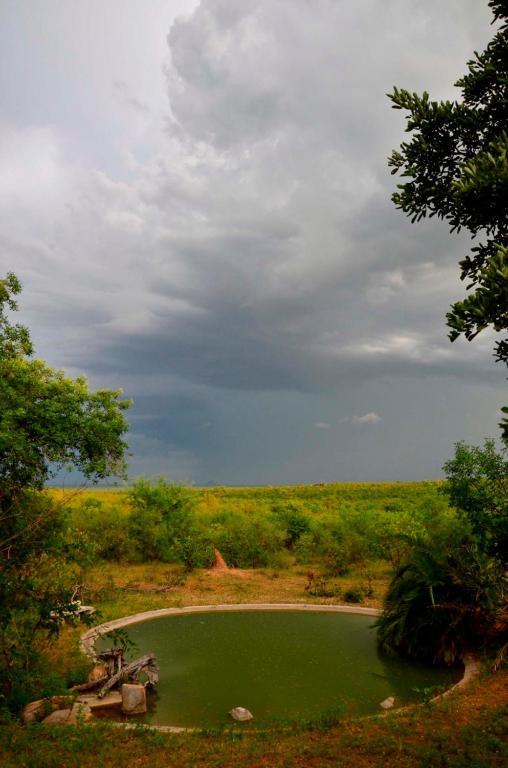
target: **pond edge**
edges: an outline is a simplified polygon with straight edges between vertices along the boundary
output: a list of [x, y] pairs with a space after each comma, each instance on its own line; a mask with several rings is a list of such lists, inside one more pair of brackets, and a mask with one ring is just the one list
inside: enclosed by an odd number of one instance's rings
[[[91, 628], [80, 637], [79, 647], [82, 652], [92, 660], [96, 660], [95, 644], [97, 639], [108, 632], [148, 620], [172, 616], [196, 613], [256, 611], [273, 611], [290, 610], [345, 613], [378, 617], [381, 613], [380, 609], [357, 606], [297, 603], [254, 603], [236, 604], [227, 604], [197, 605], [191, 606], [164, 608], [142, 612], [106, 622]], [[462, 678], [447, 690], [431, 699], [430, 703], [437, 703], [469, 684], [480, 675], [480, 666], [477, 658], [472, 654], [468, 654], [463, 657], [464, 670]], [[146, 728], [160, 731], [177, 733], [199, 731], [199, 728], [188, 728], [179, 726], [163, 725], [145, 725]], [[401, 713], [420, 704], [396, 708], [393, 713]], [[115, 723], [118, 727], [133, 728], [139, 728], [139, 725], [124, 723]], [[392, 712], [387, 711], [374, 715], [366, 716], [366, 719], [382, 717]]]

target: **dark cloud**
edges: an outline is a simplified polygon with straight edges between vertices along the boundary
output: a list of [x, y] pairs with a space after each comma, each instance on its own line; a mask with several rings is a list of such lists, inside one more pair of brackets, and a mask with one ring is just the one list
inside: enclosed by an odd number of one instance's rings
[[[395, 84], [449, 98], [471, 52], [490, 39], [489, 12], [471, 0], [351, 2], [333, 0], [203, 0], [169, 28], [167, 60], [127, 57], [130, 38], [117, 38], [110, 68], [104, 48], [100, 83], [93, 69], [83, 86], [75, 73], [60, 85], [63, 94], [73, 87], [72, 103], [78, 103], [81, 88], [89, 105], [96, 85], [95, 116], [102, 125], [85, 137], [77, 113], [72, 120], [55, 99], [55, 120], [44, 119], [38, 107], [22, 127], [12, 123], [1, 128], [0, 173], [1, 259], [6, 268], [16, 269], [26, 286], [24, 302], [39, 351], [54, 363], [90, 373], [93, 383], [110, 386], [122, 383], [137, 402], [131, 416], [135, 471], [167, 471], [182, 479], [253, 482], [424, 476], [438, 471], [446, 434], [449, 443], [468, 434], [479, 440], [485, 423], [494, 425], [503, 375], [492, 365], [490, 337], [480, 338], [473, 345], [448, 343], [443, 319], [449, 304], [463, 294], [456, 263], [468, 248], [467, 237], [451, 237], [441, 222], [411, 225], [388, 200], [394, 185], [385, 158], [403, 135], [403, 115], [391, 110], [385, 94]], [[58, 3], [50, 6], [53, 35], [69, 20]], [[91, 54], [81, 42], [77, 49], [84, 73]], [[388, 436], [394, 452], [395, 471], [382, 448]], [[440, 413], [440, 391], [447, 394], [447, 419]], [[417, 434], [419, 448], [411, 453], [405, 442]], [[132, 15], [142, 24], [142, 7], [134, 3]], [[463, 409], [476, 411], [467, 427]], [[473, 384], [484, 397], [480, 407]]]

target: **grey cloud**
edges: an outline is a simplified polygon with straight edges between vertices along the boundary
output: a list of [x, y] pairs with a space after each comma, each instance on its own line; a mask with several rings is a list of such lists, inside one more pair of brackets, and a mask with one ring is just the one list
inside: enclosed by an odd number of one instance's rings
[[[203, 0], [192, 13], [172, 23], [164, 78], [169, 99], [151, 83], [145, 104], [143, 84], [154, 69], [138, 73], [129, 60], [124, 78], [116, 65], [129, 57], [116, 51], [107, 86], [123, 104], [121, 113], [98, 97], [95, 118], [116, 138], [121, 151], [108, 140], [98, 153], [94, 137], [84, 137], [77, 117], [72, 140], [84, 142], [76, 158], [69, 143], [69, 115], [54, 125], [0, 126], [6, 150], [0, 153], [1, 262], [17, 271], [27, 287], [23, 300], [40, 354], [73, 371], [84, 369], [101, 385], [124, 383], [127, 394], [137, 399], [132, 423], [141, 469], [173, 460], [179, 473], [220, 474], [212, 454], [230, 458], [232, 476], [261, 478], [262, 470], [244, 471], [228, 453], [227, 436], [236, 441], [234, 408], [238, 408], [258, 449], [263, 438], [253, 437], [263, 404], [280, 423], [279, 451], [316, 439], [316, 432], [327, 431], [313, 448], [319, 453], [337, 430], [325, 430], [348, 413], [344, 429], [352, 441], [362, 439], [360, 433], [391, 429], [394, 422], [370, 390], [397, 386], [407, 394], [422, 378], [442, 382], [447, 393], [461, 378], [500, 391], [503, 374], [492, 365], [488, 337], [472, 345], [449, 344], [443, 319], [449, 304], [463, 293], [456, 264], [467, 248], [466, 237], [450, 238], [445, 226], [434, 221], [412, 226], [389, 202], [394, 182], [386, 169], [386, 155], [402, 138], [402, 115], [391, 111], [385, 94], [394, 83], [448, 97], [472, 49], [481, 47], [490, 35], [488, 11], [470, 0], [361, 2], [321, 0]], [[347, 410], [337, 406], [322, 414], [316, 401], [339, 396], [350, 400]], [[356, 430], [352, 424], [371, 423], [379, 411], [384, 417], [377, 430]], [[85, 87], [87, 104], [98, 76], [94, 69]], [[431, 407], [437, 388], [432, 386], [419, 407]], [[299, 433], [292, 432], [299, 410], [306, 416]], [[255, 460], [244, 446], [237, 452], [244, 463]], [[59, 23], [68, 14], [51, 6]], [[303, 455], [295, 460], [295, 473], [304, 466]], [[298, 405], [284, 409], [280, 397]], [[106, 147], [114, 160], [100, 160]]]

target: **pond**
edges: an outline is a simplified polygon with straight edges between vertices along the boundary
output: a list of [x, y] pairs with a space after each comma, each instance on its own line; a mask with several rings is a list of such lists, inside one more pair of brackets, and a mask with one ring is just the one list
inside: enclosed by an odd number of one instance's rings
[[[253, 713], [256, 724], [315, 719], [330, 713], [358, 716], [380, 712], [380, 702], [390, 696], [395, 697], [395, 706], [421, 701], [423, 689], [448, 687], [461, 678], [462, 669], [441, 669], [386, 657], [378, 652], [372, 616], [343, 613], [290, 610], [252, 611], [240, 610], [167, 616], [130, 625], [127, 631], [130, 640], [139, 647], [130, 652], [130, 658], [149, 652], [155, 652], [160, 668], [160, 680], [155, 692], [149, 696], [150, 710], [144, 719], [153, 724], [209, 727], [228, 722], [228, 711], [237, 706], [245, 707]], [[97, 644], [98, 650], [112, 644], [103, 638]]]

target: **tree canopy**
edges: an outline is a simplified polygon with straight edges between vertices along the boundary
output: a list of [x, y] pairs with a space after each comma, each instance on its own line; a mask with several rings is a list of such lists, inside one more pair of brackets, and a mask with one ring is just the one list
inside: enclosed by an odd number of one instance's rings
[[124, 412], [130, 403], [122, 397], [121, 390], [90, 390], [84, 376], [73, 379], [35, 358], [29, 332], [24, 326], [10, 322], [10, 313], [18, 308], [15, 299], [22, 287], [13, 273], [0, 280], [0, 656], [0, 711], [5, 700], [10, 708], [16, 708], [37, 689], [36, 665], [40, 663], [39, 647], [44, 637], [58, 631], [62, 618], [72, 616], [77, 609], [80, 561], [87, 553], [79, 551], [79, 543], [66, 541], [62, 510], [42, 491], [46, 481], [63, 467], [72, 466], [91, 482], [125, 472], [125, 433], [128, 427]]
[[114, 475], [122, 475], [125, 470], [124, 454], [127, 446], [123, 438], [128, 426], [123, 413], [131, 403], [123, 398], [121, 390], [90, 390], [84, 376], [73, 379], [33, 357], [33, 349], [28, 330], [24, 326], [9, 322], [8, 311], [18, 309], [14, 297], [22, 290], [16, 275], [10, 274], [0, 281], [0, 500], [1, 507], [13, 503], [19, 494], [30, 489], [41, 489], [50, 476], [66, 465], [71, 465], [92, 482]]
[[[412, 137], [391, 154], [389, 161], [393, 174], [399, 173], [404, 179], [392, 197], [394, 204], [415, 222], [425, 217], [437, 216], [449, 223], [452, 232], [467, 229], [473, 237], [482, 239], [460, 263], [461, 279], [468, 282], [468, 293], [464, 299], [453, 304], [447, 316], [450, 341], [462, 336], [470, 341], [488, 327], [502, 334], [508, 326], [508, 0], [488, 0], [496, 21], [500, 23], [499, 29], [485, 50], [469, 61], [467, 74], [455, 84], [461, 89], [462, 98], [457, 101], [432, 101], [426, 92], [420, 95], [396, 87], [389, 96], [394, 109], [408, 110], [406, 130]], [[495, 358], [508, 365], [508, 340], [503, 338], [495, 342]], [[508, 418], [502, 422], [504, 440], [508, 440]]]

